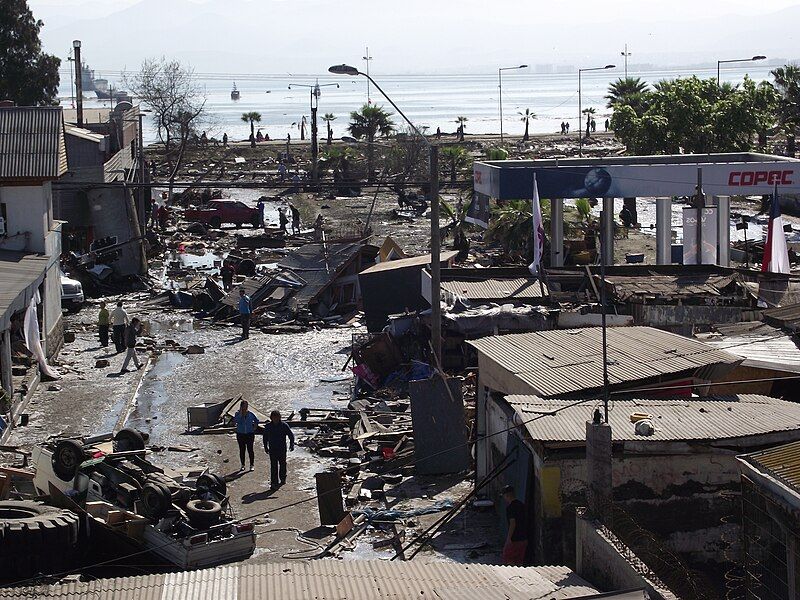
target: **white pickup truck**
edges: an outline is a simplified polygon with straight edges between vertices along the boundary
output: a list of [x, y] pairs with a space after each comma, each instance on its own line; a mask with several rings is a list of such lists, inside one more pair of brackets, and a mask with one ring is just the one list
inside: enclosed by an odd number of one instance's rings
[[115, 435], [107, 434], [81, 439], [61, 439], [43, 444], [34, 450], [32, 458], [36, 471], [33, 482], [38, 491], [46, 495], [59, 490], [98, 522], [124, 535], [137, 545], [165, 559], [181, 569], [197, 569], [244, 559], [253, 553], [255, 546], [254, 524], [234, 520], [231, 515], [224, 478], [206, 472], [198, 473], [191, 478], [159, 467], [147, 460], [142, 434], [130, 429], [123, 429]]

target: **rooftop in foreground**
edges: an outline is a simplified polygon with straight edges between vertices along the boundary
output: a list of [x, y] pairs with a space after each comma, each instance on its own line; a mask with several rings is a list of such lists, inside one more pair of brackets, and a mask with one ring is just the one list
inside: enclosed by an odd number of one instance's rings
[[[785, 401], [765, 396], [744, 394], [739, 395], [689, 399], [614, 399], [609, 414], [613, 440], [618, 442], [711, 441], [732, 440], [775, 434], [778, 443], [800, 438], [800, 404]], [[599, 405], [599, 401], [576, 405], [573, 401], [547, 400], [535, 396], [513, 395], [506, 397], [506, 401], [513, 407], [532, 439], [544, 442], [565, 442], [583, 445], [586, 439], [585, 422], [591, 419], [594, 408]], [[648, 413], [655, 427], [655, 433], [650, 436], [637, 435], [629, 417], [634, 413]], [[794, 460], [800, 468], [800, 455]], [[800, 469], [797, 476], [800, 483]]]
[[[367, 600], [425, 598], [432, 600], [466, 600], [476, 598], [483, 600], [520, 600], [532, 598], [562, 599], [595, 597], [598, 591], [566, 567], [514, 567], [476, 564], [397, 562], [375, 560], [355, 561], [319, 560], [315, 561], [227, 566], [195, 571], [97, 580], [87, 582], [48, 586], [0, 589], [0, 598], [26, 600], [34, 598], [65, 599], [92, 598], [96, 600], [184, 600], [204, 598], [216, 598], [224, 600], [259, 600], [263, 598], [274, 598], [282, 600]], [[638, 596], [625, 597], [644, 598], [640, 591]]]

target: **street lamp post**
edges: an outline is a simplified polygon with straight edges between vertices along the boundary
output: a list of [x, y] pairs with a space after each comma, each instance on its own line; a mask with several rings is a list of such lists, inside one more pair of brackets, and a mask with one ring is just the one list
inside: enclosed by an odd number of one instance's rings
[[318, 180], [318, 138], [317, 117], [318, 101], [321, 94], [321, 88], [331, 86], [339, 87], [339, 83], [319, 84], [317, 81], [314, 85], [306, 84], [289, 84], [289, 89], [296, 87], [306, 87], [310, 89], [311, 126], [312, 171], [312, 181], [316, 183]]
[[512, 67], [502, 67], [498, 69], [499, 95], [499, 103], [500, 125], [500, 139], [501, 145], [504, 141], [503, 120], [503, 114], [502, 91], [502, 72], [509, 70], [516, 70], [523, 69], [529, 66], [525, 64], [520, 65]]
[[361, 59], [365, 61], [366, 67], [367, 89], [367, 104], [371, 104], [370, 91], [370, 79], [369, 75], [370, 69], [370, 63], [374, 58], [370, 55], [368, 45], [365, 49], [365, 54]]
[[579, 147], [579, 157], [582, 157], [582, 140], [583, 136], [582, 125], [582, 100], [581, 77], [581, 73], [589, 71], [597, 71], [615, 68], [616, 65], [611, 64], [601, 67], [578, 69], [578, 125]]
[[628, 77], [628, 59], [631, 55], [631, 52], [628, 51], [627, 43], [625, 43], [624, 48], [625, 49], [621, 52], [621, 56], [624, 57], [624, 74], [626, 81]]
[[750, 62], [764, 60], [767, 58], [763, 55], [757, 55], [750, 58], [743, 59], [739, 59], [717, 60], [717, 82], [719, 88], [721, 84], [721, 64], [727, 63]]
[[432, 144], [428, 140], [393, 101], [370, 76], [349, 65], [342, 64], [329, 67], [329, 72], [339, 75], [360, 76], [365, 76], [380, 93], [385, 98], [429, 149], [429, 176], [431, 219], [431, 343], [437, 364], [441, 366], [441, 308], [440, 297], [441, 293], [439, 211], [439, 184], [438, 161], [438, 147]]

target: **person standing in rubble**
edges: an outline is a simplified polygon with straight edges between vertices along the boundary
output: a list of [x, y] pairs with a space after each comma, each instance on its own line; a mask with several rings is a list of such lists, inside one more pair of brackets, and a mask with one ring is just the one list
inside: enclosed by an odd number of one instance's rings
[[228, 261], [224, 261], [220, 272], [223, 284], [223, 289], [227, 292], [231, 290], [233, 286], [233, 280], [235, 276], [236, 272], [235, 268], [232, 263]]
[[238, 307], [242, 329], [242, 339], [249, 339], [249, 334], [250, 322], [252, 310], [251, 301], [250, 297], [246, 294], [244, 288], [240, 288], [240, 295]]
[[265, 452], [270, 456], [270, 484], [273, 489], [285, 484], [287, 477], [287, 452], [286, 439], [290, 440], [289, 451], [293, 451], [295, 441], [294, 436], [288, 424], [282, 421], [279, 411], [275, 410], [270, 413], [270, 422], [263, 427], [263, 440]]
[[259, 423], [258, 419], [253, 413], [249, 411], [249, 405], [246, 400], [242, 400], [239, 411], [237, 411], [234, 417], [234, 421], [236, 428], [236, 439], [239, 447], [240, 467], [240, 471], [245, 471], [245, 452], [249, 457], [250, 471], [254, 471], [254, 446], [255, 430]]
[[503, 497], [506, 503], [506, 518], [508, 526], [508, 531], [505, 544], [502, 553], [502, 557], [505, 564], [509, 565], [522, 566], [524, 562], [528, 543], [527, 510], [525, 504], [516, 498], [515, 491], [512, 486], [508, 485], [502, 489]]
[[289, 209], [291, 213], [292, 219], [292, 233], [293, 235], [301, 233], [300, 224], [300, 214], [299, 209], [292, 204], [289, 204]]
[[120, 374], [126, 373], [129, 362], [133, 360], [137, 370], [141, 369], [142, 365], [139, 361], [136, 352], [137, 335], [141, 332], [141, 323], [139, 319], [134, 317], [124, 331], [124, 340], [127, 351], [123, 364], [120, 370]]
[[286, 214], [286, 210], [283, 208], [279, 208], [279, 223], [281, 231], [284, 235], [288, 234], [287, 228], [288, 222], [288, 218]]
[[110, 316], [112, 328], [112, 338], [115, 345], [116, 353], [119, 354], [125, 349], [124, 336], [125, 328], [129, 320], [127, 312], [123, 309], [123, 303], [121, 300], [117, 302], [116, 308], [112, 311]]
[[98, 315], [98, 324], [99, 340], [102, 348], [108, 347], [109, 339], [109, 331], [110, 315], [108, 310], [107, 310], [105, 301], [100, 301], [100, 309]]
[[259, 214], [259, 226], [264, 229], [265, 223], [265, 201], [263, 196], [259, 198], [257, 203], [257, 207]]

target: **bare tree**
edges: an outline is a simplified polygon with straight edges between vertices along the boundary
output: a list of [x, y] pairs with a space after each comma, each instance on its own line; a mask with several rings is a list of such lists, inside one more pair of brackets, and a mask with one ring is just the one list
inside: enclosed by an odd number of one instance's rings
[[174, 184], [182, 163], [190, 138], [196, 135], [206, 113], [206, 96], [196, 82], [193, 69], [174, 60], [161, 59], [148, 59], [143, 62], [140, 71], [125, 80], [126, 84], [140, 100], [144, 104], [153, 112], [152, 117], [160, 139], [165, 145], [165, 159], [168, 165], [169, 175], [169, 196], [172, 197]]

